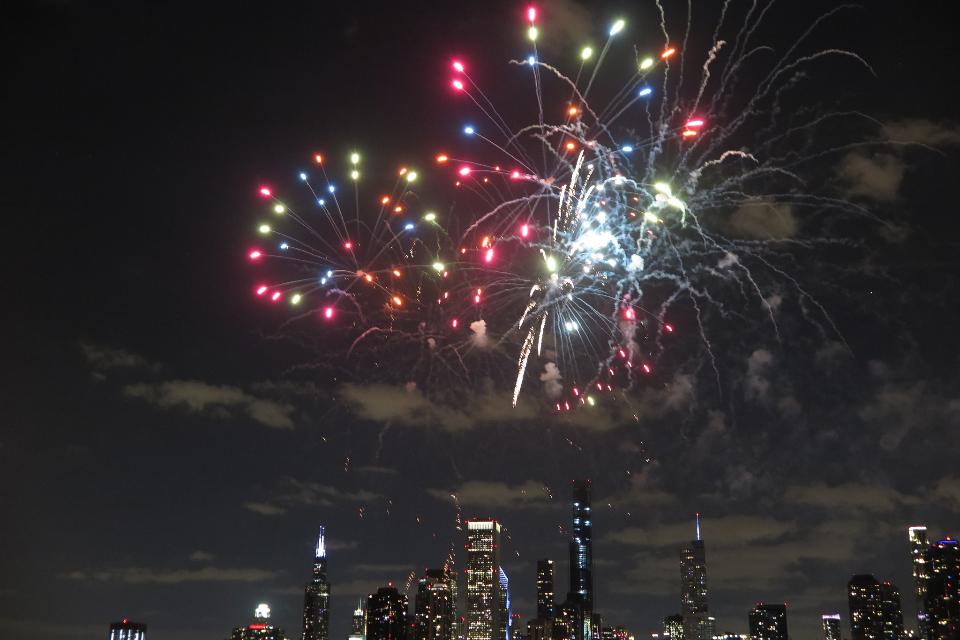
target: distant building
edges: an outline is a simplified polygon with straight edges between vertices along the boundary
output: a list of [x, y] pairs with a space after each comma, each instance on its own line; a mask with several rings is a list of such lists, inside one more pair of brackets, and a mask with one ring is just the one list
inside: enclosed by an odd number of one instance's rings
[[764, 604], [760, 603], [753, 608], [748, 615], [750, 636], [751, 640], [788, 640], [786, 604]]
[[879, 582], [870, 574], [860, 574], [852, 577], [848, 584], [848, 598], [852, 640], [901, 640], [904, 633], [901, 601], [899, 592], [891, 582]]
[[351, 633], [348, 637], [348, 640], [366, 640], [366, 613], [362, 601], [359, 601], [357, 607], [354, 611], [351, 620]]
[[312, 579], [305, 587], [302, 630], [302, 640], [328, 640], [329, 626], [330, 589], [327, 577], [327, 562], [325, 545], [324, 528], [321, 526], [315, 553]]
[[507, 640], [508, 621], [506, 596], [501, 579], [500, 555], [501, 547], [500, 538], [501, 526], [496, 520], [472, 520], [467, 523], [467, 560], [465, 569], [467, 585], [466, 602], [466, 640]]
[[456, 640], [456, 575], [439, 568], [439, 570], [427, 570], [424, 577], [419, 581], [415, 602], [414, 624], [416, 640]]
[[230, 640], [286, 640], [285, 630], [270, 623], [270, 608], [266, 603], [261, 603], [255, 609], [253, 622], [245, 626], [235, 627], [230, 637]]
[[111, 623], [110, 630], [109, 640], [145, 640], [146, 634], [147, 624], [131, 622], [126, 617], [119, 622]]
[[685, 640], [711, 640], [714, 632], [710, 623], [708, 613], [705, 557], [704, 542], [700, 534], [700, 514], [696, 514], [695, 538], [682, 548], [680, 556], [681, 584], [681, 614], [683, 617]]
[[407, 640], [406, 629], [407, 631], [408, 601], [407, 596], [399, 593], [391, 582], [385, 587], [379, 588], [377, 592], [368, 596], [366, 610], [366, 640]]
[[960, 637], [960, 548], [957, 541], [949, 537], [929, 546], [928, 553], [928, 574], [925, 597], [925, 610], [928, 616], [928, 637], [932, 640], [955, 640]]
[[554, 564], [553, 560], [542, 559], [537, 561], [537, 617], [544, 620], [553, 618], [555, 610]]
[[573, 514], [570, 545], [570, 592], [567, 600], [580, 603], [585, 612], [593, 612], [592, 540], [591, 485], [590, 480], [574, 480], [573, 485]]
[[663, 637], [672, 640], [685, 640], [685, 632], [683, 615], [678, 614], [666, 616], [663, 620]]
[[822, 622], [823, 640], [842, 640], [840, 617], [836, 612], [832, 614], [823, 614], [821, 617]]
[[910, 526], [908, 530], [908, 539], [910, 544], [912, 571], [917, 618], [917, 633], [920, 638], [926, 639], [928, 635], [928, 629], [926, 603], [927, 584], [929, 579], [929, 571], [928, 567], [930, 546], [927, 537], [927, 528], [923, 526]]

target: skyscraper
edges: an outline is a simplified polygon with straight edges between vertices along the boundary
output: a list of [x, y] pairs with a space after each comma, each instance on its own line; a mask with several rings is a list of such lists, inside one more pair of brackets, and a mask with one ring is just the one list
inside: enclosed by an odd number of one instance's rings
[[544, 620], [553, 618], [555, 609], [554, 568], [554, 562], [549, 559], [542, 559], [537, 561], [537, 618]]
[[324, 528], [321, 526], [316, 549], [312, 579], [305, 587], [303, 614], [302, 640], [328, 640], [330, 591], [327, 575], [327, 564]]
[[511, 608], [508, 576], [501, 565], [499, 568], [499, 577], [498, 608], [502, 613], [502, 629], [496, 628], [497, 638], [504, 638], [507, 640], [511, 640], [512, 636], [512, 625], [513, 621]]
[[286, 640], [285, 631], [281, 628], [277, 627], [270, 623], [270, 617], [271, 613], [270, 608], [267, 604], [261, 603], [256, 608], [254, 614], [254, 621], [247, 625], [234, 628], [229, 640]]
[[840, 621], [841, 619], [839, 614], [835, 613], [833, 614], [823, 614], [821, 617], [822, 621], [823, 639], [826, 640], [842, 640], [841, 627]]
[[145, 640], [145, 635], [147, 626], [146, 624], [130, 622], [128, 618], [124, 618], [119, 622], [115, 622], [110, 625], [110, 631], [109, 640]]
[[927, 589], [925, 595], [925, 610], [928, 615], [928, 637], [932, 640], [943, 640], [960, 638], [960, 548], [957, 541], [947, 538], [931, 545], [928, 550], [929, 556]]
[[367, 640], [406, 640], [406, 629], [408, 613], [408, 601], [407, 596], [399, 593], [391, 582], [385, 587], [379, 588], [377, 592], [368, 596], [366, 609], [367, 617], [366, 636]]
[[852, 640], [900, 640], [903, 635], [903, 621], [900, 594], [891, 582], [879, 582], [870, 574], [861, 574], [852, 576], [848, 584], [848, 598]]
[[466, 640], [506, 640], [507, 617], [505, 607], [506, 603], [500, 580], [500, 536], [501, 526], [496, 520], [473, 520], [467, 522], [467, 560], [465, 568], [467, 585], [466, 602], [467, 629]]
[[438, 570], [427, 570], [424, 577], [419, 581], [415, 602], [415, 640], [455, 640], [454, 636], [456, 623], [456, 604], [455, 574], [451, 574], [442, 568]]
[[712, 640], [712, 632], [709, 623], [707, 595], [705, 555], [705, 546], [700, 534], [700, 513], [696, 514], [695, 539], [681, 549], [680, 560], [681, 582], [681, 613], [683, 617], [684, 633], [686, 640]]
[[684, 620], [682, 615], [677, 614], [666, 616], [663, 620], [663, 637], [672, 640], [684, 640]]
[[749, 614], [749, 630], [751, 640], [788, 640], [786, 604], [768, 604], [758, 603]]
[[579, 602], [585, 612], [593, 612], [592, 541], [592, 524], [590, 486], [590, 480], [574, 480], [573, 485], [573, 503], [572, 524], [570, 546], [570, 586], [568, 598], [571, 602]]
[[917, 633], [920, 638], [927, 638], [928, 634], [926, 602], [927, 584], [929, 577], [928, 569], [929, 555], [929, 545], [927, 539], [927, 530], [925, 526], [911, 526], [908, 530], [908, 539], [910, 544], [912, 569], [917, 617]]
[[366, 613], [361, 599], [354, 611], [351, 620], [351, 634], [348, 636], [348, 640], [366, 640]]

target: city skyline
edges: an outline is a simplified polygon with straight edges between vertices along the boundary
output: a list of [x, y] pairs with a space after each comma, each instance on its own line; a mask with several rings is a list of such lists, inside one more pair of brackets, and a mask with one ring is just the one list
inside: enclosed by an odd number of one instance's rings
[[[148, 640], [224, 639], [263, 602], [291, 640], [299, 639], [322, 526], [329, 598], [327, 640], [349, 638], [357, 604], [391, 581], [414, 609], [421, 579], [453, 557], [465, 608], [464, 520], [491, 518], [502, 524], [501, 567], [521, 626], [536, 613], [537, 560], [553, 559], [555, 605], [570, 593], [571, 480], [591, 478], [590, 589], [593, 611], [643, 638], [681, 610], [680, 549], [699, 536], [704, 542], [706, 613], [719, 632], [747, 630], [747, 612], [759, 602], [787, 604], [791, 637], [820, 640], [824, 614], [840, 614], [845, 639], [849, 634], [848, 580], [858, 574], [897, 585], [905, 628], [912, 630], [953, 544], [923, 557], [906, 528], [924, 525], [929, 544], [956, 534], [960, 516], [960, 331], [960, 256], [953, 190], [960, 167], [960, 124], [944, 65], [957, 58], [953, 24], [937, 12], [908, 3], [755, 2], [759, 28], [741, 32], [754, 0], [550, 0], [546, 2], [237, 4], [15, 2], [0, 23], [10, 95], [4, 140], [7, 282], [0, 436], [0, 535], [6, 551], [0, 578], [0, 637], [69, 640], [103, 636], [118, 619], [148, 624]], [[725, 243], [684, 255], [684, 268], [698, 283], [661, 315], [655, 301], [674, 288], [650, 283], [620, 319], [592, 329], [553, 315], [519, 322], [522, 306], [502, 312], [500, 287], [456, 296], [457, 318], [438, 311], [440, 341], [415, 326], [416, 278], [351, 270], [381, 328], [396, 308], [384, 289], [399, 281], [405, 346], [395, 351], [381, 332], [350, 351], [359, 330], [343, 307], [326, 319], [322, 292], [272, 304], [256, 285], [296, 273], [248, 259], [254, 248], [283, 251], [260, 230], [296, 224], [276, 206], [323, 221], [309, 188], [326, 189], [325, 170], [346, 211], [426, 229], [467, 232], [467, 223], [506, 193], [557, 192], [569, 179], [534, 181], [486, 141], [504, 142], [472, 80], [512, 130], [537, 122], [588, 122], [590, 114], [534, 56], [578, 82], [592, 106], [602, 110], [651, 58], [650, 85], [623, 93], [635, 101], [612, 124], [618, 160], [667, 211], [638, 210], [627, 231], [663, 225], [687, 246], [699, 242], [693, 216]], [[564, 289], [534, 245], [550, 237], [542, 206], [531, 226], [511, 212], [490, 229], [476, 227], [460, 255], [486, 279], [502, 271]], [[672, 116], [690, 135], [668, 128], [671, 149], [734, 151], [703, 174], [702, 188], [681, 192], [670, 164], [651, 166], [640, 137], [682, 69], [684, 106]], [[745, 113], [744, 102], [779, 57], [805, 58], [827, 49], [850, 52], [806, 61], [782, 74], [740, 138], [720, 146], [716, 134]], [[791, 164], [794, 151], [809, 161], [738, 191], [787, 197], [736, 204], [707, 197], [722, 176]], [[415, 195], [404, 215], [383, 208], [402, 170]], [[432, 288], [456, 250], [410, 263]], [[628, 347], [608, 368], [597, 367], [608, 331], [622, 331]], [[714, 52], [711, 80], [696, 110], [696, 82]], [[658, 271], [626, 254], [610, 269]], [[525, 343], [530, 359], [515, 407], [513, 393]], [[464, 160], [490, 166], [457, 187]], [[609, 388], [576, 395], [593, 376], [614, 378]], [[764, 269], [756, 253], [770, 250], [783, 274]], [[728, 108], [711, 107], [720, 84], [731, 88]], [[544, 155], [532, 139], [524, 147], [537, 170]], [[812, 130], [789, 131], [820, 112], [826, 117]], [[563, 159], [590, 153], [586, 134]], [[755, 49], [732, 78], [728, 62]], [[536, 292], [516, 284], [509, 305]], [[549, 328], [573, 341], [559, 353]], [[525, 331], [548, 327], [542, 346]], [[576, 337], [589, 330], [597, 355]]]

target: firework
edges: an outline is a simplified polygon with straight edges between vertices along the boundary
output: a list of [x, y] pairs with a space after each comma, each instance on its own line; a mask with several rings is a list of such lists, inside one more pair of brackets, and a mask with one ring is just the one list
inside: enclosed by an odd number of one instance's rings
[[[599, 399], [655, 374], [655, 365], [679, 325], [689, 326], [715, 364], [704, 319], [709, 312], [737, 320], [755, 311], [778, 331], [768, 296], [785, 286], [822, 313], [818, 321], [830, 326], [829, 317], [781, 263], [785, 247], [818, 241], [731, 233], [731, 216], [740, 211], [778, 212], [803, 207], [862, 214], [848, 202], [804, 191], [801, 173], [808, 162], [831, 151], [815, 147], [811, 132], [831, 115], [812, 110], [779, 123], [782, 93], [796, 81], [801, 68], [829, 55], [864, 61], [844, 50], [803, 51], [804, 40], [829, 14], [821, 17], [766, 68], [749, 92], [738, 87], [739, 73], [756, 51], [751, 41], [764, 13], [750, 11], [729, 36], [723, 36], [726, 2], [702, 64], [675, 42], [689, 42], [690, 19], [681, 38], [672, 41], [661, 11], [662, 42], [628, 51], [629, 22], [613, 20], [598, 51], [589, 45], [568, 57], [576, 61], [573, 75], [544, 59], [536, 47], [544, 32], [537, 8], [528, 8], [522, 21], [532, 53], [511, 62], [505, 83], [531, 84], [537, 118], [529, 124], [513, 127], [469, 73], [474, 61], [451, 60], [446, 84], [466, 113], [461, 133], [472, 149], [462, 159], [447, 151], [433, 151], [431, 178], [454, 188], [437, 188], [432, 200], [419, 187], [419, 170], [399, 166], [390, 189], [370, 195], [361, 152], [342, 153], [340, 182], [327, 174], [329, 157], [316, 153], [313, 168], [298, 175], [312, 200], [306, 209], [282, 199], [271, 185], [258, 189], [266, 210], [256, 227], [265, 241], [247, 250], [252, 263], [279, 262], [284, 277], [255, 282], [253, 293], [268, 302], [305, 310], [294, 315], [317, 324], [368, 375], [371, 368], [392, 372], [395, 379], [425, 389], [438, 382], [475, 384], [509, 368], [513, 405], [535, 372], [557, 411], [595, 406]], [[600, 70], [610, 56], [631, 56], [627, 78], [611, 84]]]

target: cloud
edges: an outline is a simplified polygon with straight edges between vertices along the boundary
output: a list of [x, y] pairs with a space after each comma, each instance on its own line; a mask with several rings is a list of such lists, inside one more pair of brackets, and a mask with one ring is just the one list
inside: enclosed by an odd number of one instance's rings
[[731, 234], [735, 236], [756, 239], [781, 239], [790, 238], [797, 234], [798, 224], [790, 204], [778, 203], [768, 199], [762, 199], [745, 202], [733, 213], [728, 221], [728, 227]]
[[849, 196], [860, 196], [879, 201], [891, 201], [896, 198], [905, 172], [905, 164], [898, 158], [889, 154], [878, 153], [870, 156], [857, 152], [852, 152], [845, 157], [841, 163], [839, 174], [842, 180], [846, 185], [846, 191]]
[[458, 502], [461, 506], [482, 509], [551, 508], [553, 504], [548, 488], [541, 483], [530, 480], [522, 484], [512, 485], [502, 482], [470, 481], [453, 490], [428, 489], [427, 493], [438, 500], [451, 501], [451, 494], [455, 494]]
[[529, 420], [537, 416], [537, 411], [531, 402], [521, 399], [516, 408], [512, 407], [509, 394], [490, 391], [486, 392], [480, 391], [464, 394], [458, 398], [459, 402], [456, 407], [432, 401], [416, 388], [383, 384], [359, 385], [347, 384], [340, 387], [340, 396], [359, 417], [378, 422], [389, 422], [412, 426], [434, 426], [453, 431], [463, 431], [484, 423]]
[[544, 390], [548, 398], [554, 399], [559, 397], [563, 391], [562, 376], [556, 363], [552, 362], [546, 362], [544, 368], [544, 372], [540, 374], [539, 378], [544, 384]]
[[890, 513], [904, 509], [904, 505], [916, 504], [920, 501], [914, 497], [903, 494], [892, 488], [865, 484], [847, 483], [831, 486], [821, 483], [789, 487], [782, 498], [787, 503], [814, 506], [841, 511], [865, 511], [879, 513]]
[[268, 427], [290, 429], [294, 427], [292, 416], [294, 409], [293, 405], [255, 396], [237, 387], [221, 385], [212, 385], [201, 381], [191, 380], [174, 380], [158, 383], [142, 383], [125, 386], [123, 392], [126, 396], [138, 398], [164, 409], [180, 409], [188, 412], [209, 415], [222, 418], [234, 418], [240, 415], [244, 416]]
[[746, 388], [745, 393], [747, 398], [761, 400], [765, 399], [770, 386], [770, 382], [765, 375], [768, 368], [774, 361], [774, 357], [770, 351], [763, 349], [757, 349], [751, 353], [747, 361], [747, 367]]
[[383, 498], [379, 494], [361, 489], [352, 491], [314, 482], [304, 482], [291, 477], [285, 477], [279, 483], [272, 496], [265, 500], [245, 502], [242, 506], [255, 513], [266, 516], [282, 515], [291, 508], [300, 507], [324, 508], [353, 507], [373, 502]]
[[152, 365], [145, 358], [137, 354], [121, 349], [81, 342], [80, 347], [87, 361], [95, 371], [102, 372], [115, 369], [139, 369], [156, 368]]
[[470, 340], [473, 345], [480, 348], [488, 346], [489, 340], [487, 333], [486, 321], [482, 319], [471, 322], [469, 327], [472, 333]]
[[190, 554], [189, 559], [196, 562], [209, 562], [215, 559], [215, 556], [211, 553], [201, 550], [196, 550]]
[[[706, 520], [702, 527], [703, 535], [709, 542], [712, 549], [725, 547], [738, 546], [774, 540], [797, 531], [796, 524], [762, 516], [736, 515]], [[634, 527], [612, 532], [604, 539], [617, 543], [652, 549], [673, 546], [679, 548], [681, 541], [693, 539], [695, 531], [693, 519], [686, 521], [650, 527]]]
[[126, 567], [112, 569], [92, 571], [77, 570], [63, 576], [75, 581], [117, 582], [127, 584], [179, 584], [195, 582], [260, 582], [274, 579], [280, 573], [276, 571], [251, 568], [225, 568], [205, 567], [197, 569], [182, 569], [166, 570], [141, 567]]
[[883, 130], [888, 139], [894, 142], [902, 142], [919, 144], [937, 147], [960, 144], [960, 126], [946, 122], [940, 123], [924, 119], [907, 119], [884, 124]]
[[248, 510], [261, 515], [268, 516], [280, 515], [286, 513], [286, 509], [282, 507], [269, 503], [261, 502], [245, 502], [242, 506]]

